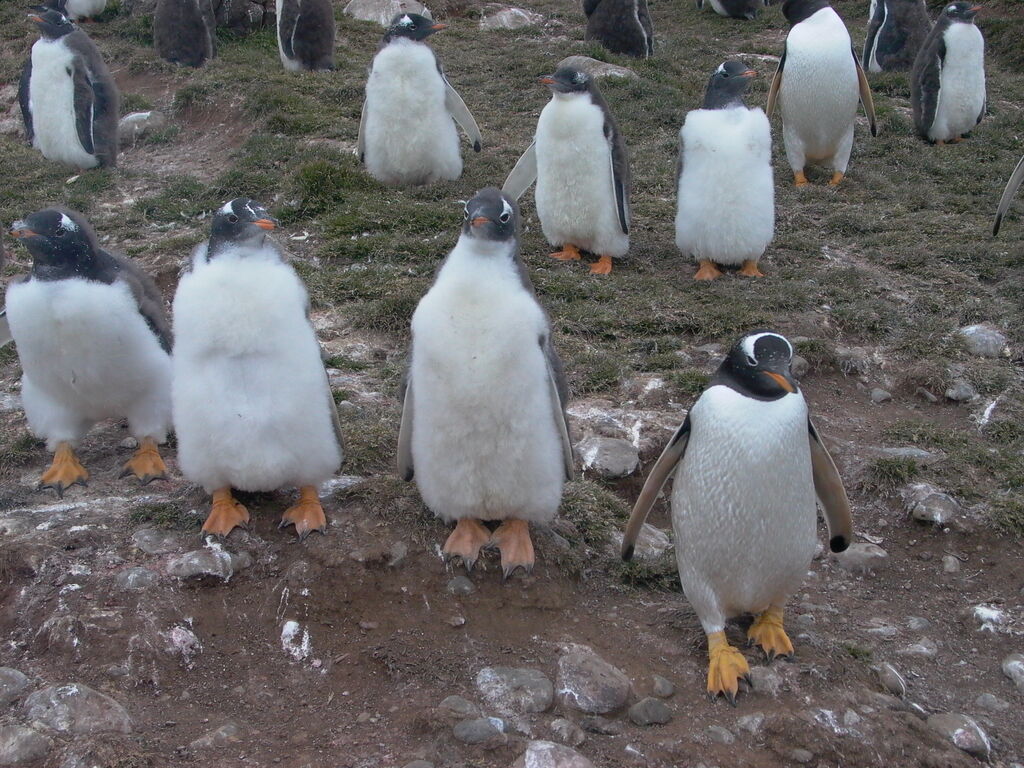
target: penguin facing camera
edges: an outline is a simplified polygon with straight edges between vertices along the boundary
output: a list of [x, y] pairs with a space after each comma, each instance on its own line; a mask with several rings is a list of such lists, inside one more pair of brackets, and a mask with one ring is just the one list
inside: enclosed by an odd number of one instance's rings
[[165, 61], [198, 68], [216, 56], [216, 22], [212, 0], [158, 0], [153, 21], [154, 48]]
[[292, 71], [321, 71], [334, 69], [335, 21], [331, 0], [276, 0], [276, 26], [279, 54], [285, 69]]
[[998, 204], [993, 226], [993, 236], [998, 235], [1001, 225], [1003, 219], [1008, 210], [1015, 195], [1024, 180], [1024, 156], [1022, 156], [1007, 182]]
[[864, 67], [870, 72], [901, 71], [910, 69], [931, 28], [931, 23], [924, 0], [872, 0], [869, 15], [869, 22], [862, 59]]
[[583, 0], [583, 8], [587, 21], [585, 33], [585, 40], [595, 40], [612, 53], [617, 53], [639, 58], [647, 58], [654, 55], [654, 35], [647, 0]]
[[[710, 7], [719, 15], [730, 18], [750, 20], [756, 19], [761, 8], [767, 7], [771, 4], [770, 0], [707, 0]], [[696, 6], [699, 11], [703, 9], [705, 0], [696, 0]]]

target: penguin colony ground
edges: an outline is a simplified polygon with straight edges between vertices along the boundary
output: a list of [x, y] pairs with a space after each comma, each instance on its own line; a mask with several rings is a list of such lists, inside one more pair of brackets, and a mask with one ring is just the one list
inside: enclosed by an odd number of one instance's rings
[[[31, 274], [9, 285], [0, 342], [15, 341], [23, 369], [22, 394], [29, 426], [55, 456], [39, 485], [60, 494], [90, 479], [74, 448], [97, 420], [124, 417], [140, 448], [122, 471], [147, 484], [167, 474], [158, 447], [173, 424], [182, 473], [213, 496], [204, 531], [224, 537], [250, 517], [231, 492], [297, 488], [300, 498], [281, 517], [301, 537], [329, 526], [317, 490], [344, 462], [343, 431], [320, 358], [305, 287], [270, 234], [279, 224], [258, 201], [238, 196], [212, 213], [208, 240], [195, 250], [173, 300], [173, 333], [155, 284], [128, 259], [104, 250], [84, 216], [56, 206], [25, 214], [10, 230], [32, 257]], [[575, 468], [565, 411], [570, 397], [552, 326], [521, 253], [522, 218], [517, 200], [534, 181], [536, 215], [557, 259], [577, 260], [585, 250], [598, 258], [590, 272], [606, 276], [630, 248], [632, 184], [626, 135], [592, 75], [565, 65], [539, 79], [553, 94], [537, 119], [535, 139], [509, 173], [502, 190], [489, 186], [464, 200], [461, 234], [411, 318], [409, 366], [400, 391], [401, 425], [395, 452], [398, 474], [416, 484], [427, 508], [455, 526], [441, 552], [471, 570], [485, 548], [499, 549], [504, 579], [535, 565], [530, 525], [550, 523]], [[724, 637], [725, 620], [747, 613], [757, 616], [747, 636], [772, 658], [796, 650], [784, 629], [784, 605], [798, 589], [816, 548], [816, 502], [825, 514], [830, 549], [842, 552], [853, 539], [851, 509], [839, 474], [791, 371], [794, 346], [779, 332], [752, 329], [735, 342], [652, 468], [625, 531], [622, 555], [629, 558], [642, 523], [669, 477], [680, 580], [709, 640], [707, 693], [734, 700], [750, 664]], [[858, 102], [876, 130], [869, 84], [842, 19], [824, 0], [786, 0], [781, 9], [791, 28], [763, 110], [747, 103], [755, 71], [742, 61], [726, 60], [709, 76], [702, 105], [687, 114], [678, 137], [676, 244], [684, 256], [697, 262], [696, 279], [718, 278], [724, 265], [752, 278], [773, 234], [775, 213], [769, 116], [778, 105], [785, 151], [797, 187], [806, 185], [809, 164], [831, 167], [833, 187], [844, 179], [853, 147]], [[356, 150], [367, 174], [388, 185], [404, 187], [458, 179], [463, 171], [457, 122], [477, 153], [483, 146], [480, 128], [425, 41], [446, 25], [405, 12], [393, 18], [368, 73]], [[115, 164], [117, 90], [87, 35], [52, 8], [29, 16], [42, 35], [32, 50], [20, 93], [28, 140], [47, 158], [83, 169]], [[960, 141], [981, 119], [986, 108], [983, 43], [972, 20], [978, 9], [960, 1], [947, 7], [914, 58], [914, 121], [922, 136], [936, 143]], [[295, 71], [333, 68], [333, 27], [326, 29], [324, 4], [278, 0], [277, 35], [282, 66]], [[657, 55], [647, 8], [634, 2], [617, 11], [635, 18], [643, 40], [621, 52], [642, 57]], [[1024, 176], [1024, 159], [1007, 182], [993, 229], [997, 231]], [[886, 3], [867, 53], [881, 68]], [[198, 66], [214, 57], [210, 35], [183, 63]], [[162, 25], [186, 24], [185, 16], [158, 16]], [[586, 35], [606, 42], [600, 22]], [[602, 4], [586, 4], [592, 22]], [[195, 22], [211, 15], [197, 4]], [[320, 20], [304, 28], [304, 12]]]

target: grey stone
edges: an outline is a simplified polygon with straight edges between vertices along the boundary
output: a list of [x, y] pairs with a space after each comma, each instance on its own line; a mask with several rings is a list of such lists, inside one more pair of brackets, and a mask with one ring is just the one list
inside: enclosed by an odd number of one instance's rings
[[[672, 547], [672, 540], [666, 532], [647, 523], [643, 523], [635, 542], [633, 560], [653, 560], [658, 558]], [[608, 549], [610, 554], [615, 558], [619, 557], [624, 536], [622, 532], [616, 530], [612, 535]]]
[[856, 574], [873, 574], [883, 569], [888, 565], [889, 559], [888, 553], [880, 546], [867, 542], [855, 542], [849, 546], [847, 550], [833, 555], [842, 568]]
[[505, 7], [486, 14], [481, 18], [480, 27], [484, 29], [516, 29], [539, 24], [543, 21], [544, 17], [540, 14], [525, 9], [514, 7]]
[[157, 555], [179, 551], [183, 548], [181, 538], [178, 534], [156, 528], [149, 527], [136, 530], [132, 536], [133, 542], [137, 548], [148, 554]]
[[424, 760], [415, 760], [411, 762], [406, 764], [403, 768], [435, 768], [434, 763]]
[[711, 725], [707, 727], [708, 736], [712, 742], [723, 745], [732, 745], [735, 741], [735, 735], [729, 729], [719, 725]]
[[960, 749], [978, 758], [987, 759], [991, 750], [991, 744], [987, 735], [973, 719], [963, 714], [948, 712], [931, 715], [927, 720], [927, 724], [934, 730], [947, 738]]
[[168, 561], [167, 568], [169, 574], [182, 579], [201, 579], [216, 578], [225, 581], [229, 580], [233, 573], [232, 560], [230, 553], [218, 548], [207, 547], [202, 549], [194, 550], [172, 558]]
[[119, 123], [118, 135], [121, 146], [134, 146], [139, 139], [166, 125], [166, 118], [161, 112], [154, 110], [142, 112], [134, 112], [122, 117]]
[[244, 735], [242, 730], [236, 723], [227, 723], [201, 736], [190, 743], [190, 749], [196, 751], [219, 748], [240, 742]]
[[675, 685], [666, 678], [659, 675], [653, 675], [652, 695], [661, 698], [668, 698], [674, 695], [675, 691]]
[[901, 698], [907, 694], [907, 687], [906, 680], [892, 664], [888, 663], [881, 663], [875, 670], [880, 683], [885, 690]]
[[460, 574], [452, 578], [447, 585], [447, 591], [452, 594], [462, 596], [468, 595], [476, 591], [475, 585], [467, 576]]
[[31, 694], [23, 705], [28, 720], [37, 720], [58, 732], [76, 735], [89, 735], [98, 733], [115, 732], [127, 734], [132, 732], [133, 724], [126, 710], [114, 699], [82, 684], [74, 683], [47, 687]]
[[0, 766], [11, 766], [29, 763], [40, 760], [46, 756], [53, 746], [52, 741], [42, 734], [30, 728], [18, 725], [9, 724], [0, 726]]
[[17, 669], [6, 667], [0, 667], [0, 706], [7, 706], [16, 701], [30, 684], [29, 678]]
[[973, 385], [969, 382], [963, 379], [955, 379], [945, 391], [945, 395], [947, 399], [958, 402], [970, 402], [977, 398], [979, 394]]
[[934, 404], [938, 402], [938, 397], [924, 387], [919, 387], [915, 390], [915, 394], [930, 403]]
[[671, 712], [661, 700], [653, 697], [646, 697], [630, 707], [628, 713], [630, 720], [638, 726], [648, 726], [654, 724], [664, 724], [670, 721], [672, 716]]
[[808, 361], [803, 357], [799, 355], [793, 355], [790, 368], [793, 376], [799, 380], [808, 374], [810, 367]]
[[416, 13], [429, 19], [433, 19], [431, 11], [415, 0], [351, 0], [344, 8], [343, 12], [356, 19], [375, 22], [384, 27], [389, 26], [392, 19], [397, 13]]
[[1011, 706], [1009, 702], [990, 693], [983, 693], [976, 698], [975, 705], [982, 709], [995, 712], [1005, 711]]
[[479, 670], [475, 681], [478, 690], [488, 704], [502, 713], [543, 712], [550, 708], [553, 702], [554, 689], [550, 680], [539, 670], [525, 668], [490, 667]]
[[750, 669], [749, 676], [751, 686], [754, 692], [773, 697], [778, 697], [782, 687], [782, 682], [781, 678], [777, 672], [769, 667], [761, 666], [755, 666]]
[[555, 68], [570, 67], [584, 72], [594, 78], [637, 78], [636, 73], [627, 68], [599, 61], [590, 57], [578, 55], [572, 55], [560, 61]]
[[994, 633], [1004, 631], [1010, 619], [1006, 612], [997, 606], [989, 604], [978, 604], [969, 607], [961, 612], [960, 617], [965, 625], [975, 627], [979, 630]]
[[755, 713], [742, 716], [737, 719], [737, 726], [742, 730], [754, 735], [760, 732], [765, 720], [765, 716], [761, 713]]
[[450, 712], [465, 718], [473, 718], [478, 717], [480, 713], [479, 709], [475, 704], [460, 696], [453, 695], [447, 697], [439, 703], [439, 708]]
[[1002, 671], [1006, 676], [1012, 680], [1014, 684], [1020, 692], [1024, 693], [1024, 654], [1020, 653], [1012, 653], [1004, 658], [1001, 664]]
[[589, 648], [575, 647], [561, 655], [558, 662], [557, 693], [563, 705], [591, 714], [604, 714], [621, 708], [627, 702], [631, 687], [630, 682], [624, 673], [601, 658]]
[[592, 436], [583, 440], [576, 446], [576, 450], [582, 461], [584, 470], [592, 470], [600, 477], [611, 479], [628, 476], [637, 470], [639, 463], [639, 451], [629, 440], [619, 438], [596, 436]]
[[865, 347], [856, 347], [836, 346], [836, 359], [840, 369], [845, 375], [862, 374], [867, 373], [870, 368], [871, 362], [871, 354]]
[[942, 559], [943, 572], [952, 574], [960, 572], [961, 568], [961, 564], [959, 559], [952, 555], [944, 555]]
[[[129, 436], [120, 441], [119, 447], [126, 450], [134, 450], [138, 448], [138, 441], [136, 438]], [[140, 113], [132, 113], [135, 114], [142, 114]]]
[[982, 323], [964, 327], [958, 331], [968, 352], [976, 356], [992, 358], [1001, 356], [1007, 348], [1007, 338], [1001, 331], [989, 324]]
[[572, 747], [578, 746], [584, 742], [586, 737], [584, 731], [577, 725], [568, 719], [562, 718], [558, 718], [550, 723], [550, 729], [561, 742]]
[[806, 749], [798, 748], [799, 749], [794, 749], [789, 753], [789, 757], [795, 762], [802, 764], [809, 764], [814, 758], [813, 753]]
[[464, 720], [454, 726], [453, 733], [456, 739], [463, 743], [473, 745], [480, 745], [486, 748], [494, 748], [506, 744], [508, 739], [501, 726], [502, 722], [499, 718], [483, 717], [479, 718]]
[[888, 402], [892, 400], [892, 396], [891, 393], [883, 389], [876, 387], [871, 390], [870, 395], [871, 401], [875, 404], [880, 404]]
[[933, 640], [926, 637], [917, 642], [903, 648], [896, 653], [905, 656], [914, 656], [924, 658], [935, 658], [938, 653], [938, 644]]
[[908, 629], [915, 631], [923, 631], [931, 627], [931, 622], [923, 617], [912, 616], [908, 618], [906, 622]]
[[236, 553], [229, 553], [231, 567], [234, 574], [252, 566], [254, 562], [252, 555], [248, 552], [243, 550]]
[[954, 522], [961, 516], [961, 506], [952, 496], [927, 483], [916, 483], [907, 486], [900, 492], [906, 509], [915, 520], [938, 525], [947, 525]]
[[600, 716], [595, 715], [581, 718], [580, 725], [584, 731], [600, 735], [613, 736], [622, 734], [625, 730], [625, 726], [622, 722], [605, 718]]
[[129, 591], [142, 591], [154, 585], [159, 579], [158, 574], [148, 568], [142, 567], [133, 567], [121, 571], [115, 575], [114, 582], [117, 587]]
[[570, 747], [547, 741], [530, 741], [527, 745], [525, 752], [513, 762], [510, 768], [594, 768], [592, 762]]

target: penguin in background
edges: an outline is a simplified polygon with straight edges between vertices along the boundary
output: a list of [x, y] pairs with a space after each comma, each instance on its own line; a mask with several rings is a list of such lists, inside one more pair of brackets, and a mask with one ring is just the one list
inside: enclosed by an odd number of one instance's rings
[[968, 2], [954, 2], [944, 8], [918, 54], [911, 73], [911, 104], [916, 129], [921, 137], [940, 145], [949, 142], [958, 142], [982, 121], [986, 108], [986, 91], [984, 65], [984, 38], [973, 21], [981, 7]]
[[1022, 156], [1007, 182], [998, 204], [993, 226], [993, 236], [998, 235], [1003, 218], [1007, 212], [1016, 193], [1024, 180], [1024, 156]]
[[562, 249], [550, 255], [558, 260], [579, 260], [583, 249], [600, 257], [591, 267], [591, 274], [611, 273], [614, 258], [625, 257], [629, 247], [631, 181], [628, 155], [623, 137], [609, 108], [592, 77], [571, 67], [561, 67], [553, 74], [539, 79], [552, 90], [552, 98], [540, 114], [534, 140], [520, 158], [503, 185], [503, 192], [516, 200], [536, 181], [535, 202], [543, 233], [550, 244]]
[[276, 22], [279, 53], [285, 69], [291, 71], [317, 71], [334, 69], [335, 20], [331, 0], [276, 0]]
[[97, 48], [88, 35], [57, 10], [28, 15], [39, 28], [42, 36], [33, 46], [20, 81], [19, 98], [27, 139], [44, 157], [82, 169], [115, 166], [118, 149], [119, 91]]
[[[770, 0], [709, 0], [708, 4], [718, 14], [725, 17], [749, 20], [756, 19], [760, 9], [770, 5]], [[704, 0], [696, 0], [696, 6], [698, 10], [702, 10], [704, 6]]]
[[30, 430], [55, 454], [50, 468], [43, 474], [38, 487], [54, 489], [60, 497], [69, 486], [86, 483], [90, 474], [76, 458], [74, 447], [96, 422], [110, 418], [127, 418], [130, 434], [140, 442], [135, 455], [124, 465], [121, 476], [134, 475], [144, 484], [167, 476], [157, 445], [165, 441], [170, 422], [171, 334], [161, 295], [150, 277], [128, 259], [102, 249], [92, 228], [80, 213], [49, 207], [13, 224], [12, 231], [33, 257], [31, 274], [8, 285], [5, 311], [23, 370], [22, 399]]
[[[493, 188], [486, 188], [466, 203], [461, 235], [412, 315], [410, 364], [400, 393], [402, 412], [397, 460], [399, 476], [408, 481], [415, 479], [425, 504], [440, 518], [457, 524], [442, 549], [446, 560], [458, 559], [471, 570], [483, 547], [499, 548], [504, 579], [519, 569], [530, 572], [536, 560], [528, 525], [550, 523], [559, 508], [563, 486], [573, 475], [573, 457], [565, 414], [568, 390], [560, 358], [554, 348], [549, 318], [539, 303], [519, 252], [520, 216], [515, 201]], [[486, 521], [501, 521], [492, 532], [482, 523]]]
[[838, 553], [848, 548], [853, 534], [849, 502], [839, 473], [808, 413], [807, 405], [790, 369], [793, 350], [787, 339], [772, 331], [758, 331], [738, 339], [651, 470], [634, 507], [623, 538], [622, 558], [629, 561], [642, 525], [670, 474], [674, 478], [670, 504], [681, 584], [707, 635], [709, 656], [707, 692], [713, 698], [721, 694], [734, 704], [739, 681], [749, 675], [748, 661], [725, 637], [725, 620], [749, 612], [757, 617], [747, 633], [748, 642], [759, 644], [770, 658], [794, 653], [783, 623], [785, 602], [799, 589], [817, 548], [815, 496], [820, 502], [828, 528], [830, 550]]
[[681, 129], [677, 178], [676, 244], [685, 255], [691, 256], [700, 264], [694, 279], [711, 280], [722, 275], [717, 265], [736, 265], [743, 276], [761, 277], [758, 262], [773, 237], [774, 227], [774, 186], [771, 162], [771, 137], [768, 119], [760, 108], [747, 108], [743, 97], [756, 73], [740, 61], [727, 61], [720, 65], [708, 81], [703, 108], [689, 112]]
[[782, 114], [784, 147], [797, 186], [807, 185], [805, 170], [808, 163], [822, 163], [834, 169], [829, 186], [838, 185], [844, 177], [852, 149], [858, 98], [863, 105], [869, 121], [872, 136], [877, 135], [874, 109], [868, 82], [843, 21], [825, 0], [784, 0], [783, 12], [791, 27], [786, 39], [785, 48], [769, 91], [766, 113], [771, 118], [777, 100]]
[[153, 21], [154, 46], [159, 56], [170, 62], [193, 67], [199, 67], [216, 56], [216, 20], [211, 0], [158, 0]]
[[358, 136], [358, 156], [372, 176], [383, 183], [396, 186], [415, 186], [429, 184], [439, 180], [455, 180], [461, 175], [462, 167], [459, 139], [453, 120], [466, 132], [476, 153], [481, 150], [482, 140], [478, 126], [462, 99], [448, 81], [426, 39], [447, 26], [416, 14], [396, 14], [370, 67]]
[[653, 28], [646, 0], [583, 0], [583, 9], [587, 19], [585, 39], [599, 41], [609, 52], [627, 55], [638, 58], [647, 58], [654, 55], [654, 37]]
[[931, 28], [931, 23], [924, 0], [872, 0], [869, 15], [869, 24], [866, 36], [862, 61], [869, 72], [902, 71], [910, 69]]
[[212, 505], [202, 531], [222, 537], [249, 520], [248, 510], [233, 497], [232, 490], [271, 491], [284, 487], [298, 487], [300, 499], [283, 514], [280, 527], [294, 525], [300, 539], [328, 526], [317, 488], [341, 467], [343, 446], [339, 420], [314, 329], [310, 322], [308, 297], [303, 283], [268, 234], [277, 225], [264, 208], [250, 199], [238, 198], [227, 203], [213, 215], [210, 240], [195, 249], [190, 271], [181, 278], [173, 302], [175, 341], [173, 363], [172, 406], [182, 474], [212, 494]]
[[106, 8], [107, 0], [44, 0], [40, 5], [33, 8], [42, 12], [50, 9], [58, 11], [73, 21], [92, 19], [101, 14]]

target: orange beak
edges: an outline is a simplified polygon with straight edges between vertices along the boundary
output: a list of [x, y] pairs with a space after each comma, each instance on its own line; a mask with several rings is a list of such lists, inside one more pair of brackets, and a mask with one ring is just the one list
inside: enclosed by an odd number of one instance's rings
[[484, 225], [490, 221], [487, 217], [481, 217], [476, 217], [471, 220], [471, 225], [475, 227]]
[[15, 229], [11, 231], [11, 235], [16, 238], [23, 238], [32, 237], [37, 235], [37, 233], [29, 229]]
[[772, 379], [781, 387], [786, 391], [792, 393], [796, 391], [792, 384], [783, 376], [779, 374], [771, 372], [764, 372], [764, 374]]
[[440, 31], [445, 29], [449, 26], [444, 23], [437, 23], [431, 26], [431, 30]]
[[29, 15], [28, 18], [33, 21], [39, 23], [43, 23], [43, 19], [40, 16], [36, 15]]
[[544, 76], [539, 78], [539, 83], [547, 85], [552, 85], [555, 81], [552, 76]]
[[742, 73], [742, 77], [752, 78], [757, 76], [759, 74], [754, 70], [749, 69]]
[[969, 10], [976, 13], [982, 10], [982, 6], [978, 5], [971, 7]]
[[272, 230], [276, 228], [276, 224], [272, 220], [263, 218], [265, 219], [259, 219], [254, 222], [254, 224], [262, 229], [267, 230]]

